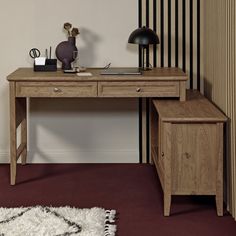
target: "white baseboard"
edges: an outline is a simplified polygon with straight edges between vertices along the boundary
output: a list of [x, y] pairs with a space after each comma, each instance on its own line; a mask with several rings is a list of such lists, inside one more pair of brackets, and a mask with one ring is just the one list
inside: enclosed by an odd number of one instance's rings
[[5, 151], [0, 151], [0, 163], [9, 163], [10, 157], [9, 152]]
[[[28, 155], [27, 162], [30, 163], [139, 163], [139, 154], [138, 150], [117, 150], [97, 149], [99, 150], [93, 149], [95, 150], [42, 150], [44, 151], [38, 150], [32, 150], [28, 151]], [[6, 152], [0, 152], [0, 163], [9, 163], [9, 152], [5, 151]]]

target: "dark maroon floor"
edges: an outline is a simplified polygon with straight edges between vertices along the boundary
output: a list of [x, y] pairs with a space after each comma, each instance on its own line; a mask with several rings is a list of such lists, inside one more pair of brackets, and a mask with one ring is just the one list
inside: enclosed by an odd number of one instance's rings
[[154, 168], [149, 165], [126, 164], [38, 164], [24, 166], [19, 166], [18, 171], [17, 186], [9, 186], [9, 169], [7, 165], [0, 165], [0, 206], [7, 207], [42, 205], [63, 206], [68, 205], [83, 208], [88, 208], [97, 206], [109, 209], [116, 209], [118, 213], [117, 223], [119, 236], [166, 236], [205, 236], [236, 236], [236, 222], [226, 212], [224, 217], [216, 217], [214, 197], [175, 197], [172, 202], [170, 217], [163, 217], [162, 191]]

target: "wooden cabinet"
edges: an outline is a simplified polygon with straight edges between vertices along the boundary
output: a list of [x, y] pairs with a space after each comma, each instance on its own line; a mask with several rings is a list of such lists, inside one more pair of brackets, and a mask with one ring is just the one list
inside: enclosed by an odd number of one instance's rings
[[220, 111], [198, 92], [189, 91], [187, 95], [187, 101], [182, 103], [177, 101], [165, 100], [153, 100], [151, 124], [152, 158], [156, 166], [164, 194], [164, 215], [168, 216], [170, 213], [171, 195], [216, 195], [217, 215], [223, 215], [223, 124], [227, 119]]

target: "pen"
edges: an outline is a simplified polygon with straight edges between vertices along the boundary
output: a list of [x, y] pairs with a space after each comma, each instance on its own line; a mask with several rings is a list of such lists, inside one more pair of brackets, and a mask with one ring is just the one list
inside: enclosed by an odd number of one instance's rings
[[50, 47], [49, 59], [51, 59], [51, 57], [52, 47], [50, 46]]
[[45, 54], [47, 60], [48, 58], [48, 49], [46, 49], [45, 52], [46, 56]]

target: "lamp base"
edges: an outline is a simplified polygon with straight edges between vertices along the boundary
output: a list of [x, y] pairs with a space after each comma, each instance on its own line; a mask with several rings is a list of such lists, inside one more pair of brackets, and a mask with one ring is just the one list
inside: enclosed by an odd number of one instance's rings
[[142, 71], [149, 71], [153, 69], [152, 67], [144, 67], [140, 68]]

